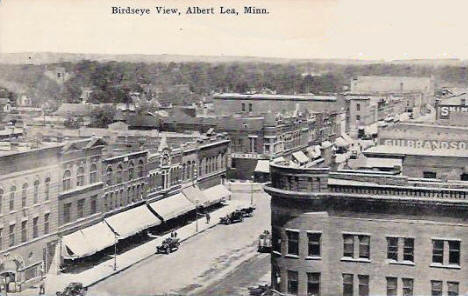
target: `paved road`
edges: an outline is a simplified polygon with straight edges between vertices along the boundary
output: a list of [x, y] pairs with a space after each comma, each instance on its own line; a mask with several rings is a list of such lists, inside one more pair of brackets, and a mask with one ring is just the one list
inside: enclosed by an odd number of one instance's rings
[[[245, 261], [256, 255], [257, 237], [264, 229], [270, 229], [270, 208], [269, 197], [264, 193], [258, 193], [254, 195], [257, 208], [254, 217], [248, 218], [242, 223], [217, 226], [184, 242], [178, 251], [169, 255], [160, 255], [154, 256], [127, 270], [104, 281], [90, 288], [89, 295], [152, 295], [175, 292], [181, 292], [185, 294], [192, 294], [204, 287], [208, 287], [228, 274]], [[245, 194], [244, 199], [249, 200], [251, 194]], [[230, 295], [221, 292], [210, 295]]]

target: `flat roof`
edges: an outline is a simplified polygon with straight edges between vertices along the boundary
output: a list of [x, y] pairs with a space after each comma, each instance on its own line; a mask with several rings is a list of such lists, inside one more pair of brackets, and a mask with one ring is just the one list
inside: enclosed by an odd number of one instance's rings
[[440, 149], [434, 150], [419, 148], [413, 148], [397, 146], [385, 145], [378, 145], [368, 149], [363, 152], [365, 154], [370, 154], [393, 155], [397, 156], [412, 155], [425, 156], [460, 157], [468, 157], [468, 150], [450, 149]]
[[262, 94], [250, 94], [228, 93], [224, 93], [222, 94], [216, 94], [212, 97], [215, 99], [243, 99], [266, 100], [294, 100], [315, 101], [336, 101], [336, 96], [311, 95], [284, 95]]

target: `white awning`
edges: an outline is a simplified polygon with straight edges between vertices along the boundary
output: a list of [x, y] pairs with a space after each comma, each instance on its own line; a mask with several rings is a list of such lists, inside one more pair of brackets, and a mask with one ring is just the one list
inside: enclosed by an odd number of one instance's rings
[[366, 166], [372, 168], [393, 168], [396, 166], [402, 167], [402, 159], [392, 158], [377, 158], [371, 157], [373, 158], [368, 157], [366, 162]]
[[275, 163], [278, 162], [282, 162], [287, 160], [283, 157], [281, 156], [276, 158], [272, 161]]
[[154, 211], [166, 221], [177, 217], [182, 215], [195, 209], [195, 205], [186, 198], [182, 193], [178, 193], [178, 194], [159, 200], [148, 205], [154, 210]]
[[119, 235], [119, 239], [126, 238], [146, 229], [150, 227], [158, 225], [162, 223], [159, 218], [158, 218], [148, 209], [146, 205], [143, 205], [117, 214], [113, 216], [109, 217], [105, 219], [106, 223]]
[[269, 160], [258, 160], [255, 170], [255, 172], [264, 173], [269, 173], [270, 171], [269, 164]]
[[66, 259], [75, 259], [84, 257], [89, 256], [97, 252], [97, 251], [86, 238], [83, 234], [81, 230], [75, 232], [65, 236], [62, 238], [62, 242], [71, 253], [67, 251], [63, 254]]
[[220, 184], [219, 184], [204, 190], [203, 189], [203, 194], [209, 199], [213, 201], [213, 203], [221, 202], [223, 200], [229, 199], [231, 193], [224, 185]]
[[199, 205], [205, 207], [209, 206], [217, 202], [219, 202], [220, 201], [215, 198], [209, 197], [210, 196], [205, 196], [201, 190], [196, 186], [189, 186], [191, 187], [183, 188], [182, 193], [195, 205]]
[[114, 245], [115, 241], [115, 235], [109, 227], [105, 222], [101, 222], [81, 230], [86, 239], [96, 250], [96, 251], [100, 251], [110, 246]]
[[292, 156], [300, 163], [305, 163], [309, 161], [308, 157], [301, 151], [297, 151], [297, 152], [292, 153]]

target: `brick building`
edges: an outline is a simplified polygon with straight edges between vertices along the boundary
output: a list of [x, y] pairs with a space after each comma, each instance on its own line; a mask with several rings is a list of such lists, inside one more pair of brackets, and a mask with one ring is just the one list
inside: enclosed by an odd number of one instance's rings
[[273, 250], [271, 260], [273, 289], [288, 295], [363, 295], [465, 295], [468, 291], [468, 258], [464, 255], [468, 247], [467, 201], [468, 189], [465, 183], [436, 181], [426, 182], [391, 173], [331, 172], [328, 167], [294, 168], [281, 163], [271, 164], [271, 183], [265, 186], [265, 191], [271, 195], [272, 231]]
[[436, 100], [435, 104], [436, 114], [436, 122], [441, 125], [462, 126], [468, 126], [468, 106], [467, 101], [468, 95], [465, 93], [453, 96], [441, 99]]

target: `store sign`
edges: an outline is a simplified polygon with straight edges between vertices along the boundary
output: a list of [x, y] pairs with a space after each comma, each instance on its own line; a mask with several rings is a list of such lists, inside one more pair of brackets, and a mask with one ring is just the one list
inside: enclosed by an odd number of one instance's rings
[[450, 117], [450, 113], [455, 112], [457, 113], [468, 112], [468, 106], [441, 106], [439, 107], [438, 107], [441, 120], [442, 119], [449, 119]]
[[393, 146], [413, 148], [432, 150], [432, 151], [437, 150], [467, 150], [468, 144], [464, 141], [452, 141], [430, 140], [420, 140], [398, 139], [384, 139], [383, 144], [387, 146]]
[[251, 159], [266, 159], [264, 154], [256, 154], [238, 153], [232, 153], [231, 156], [231, 158]]

